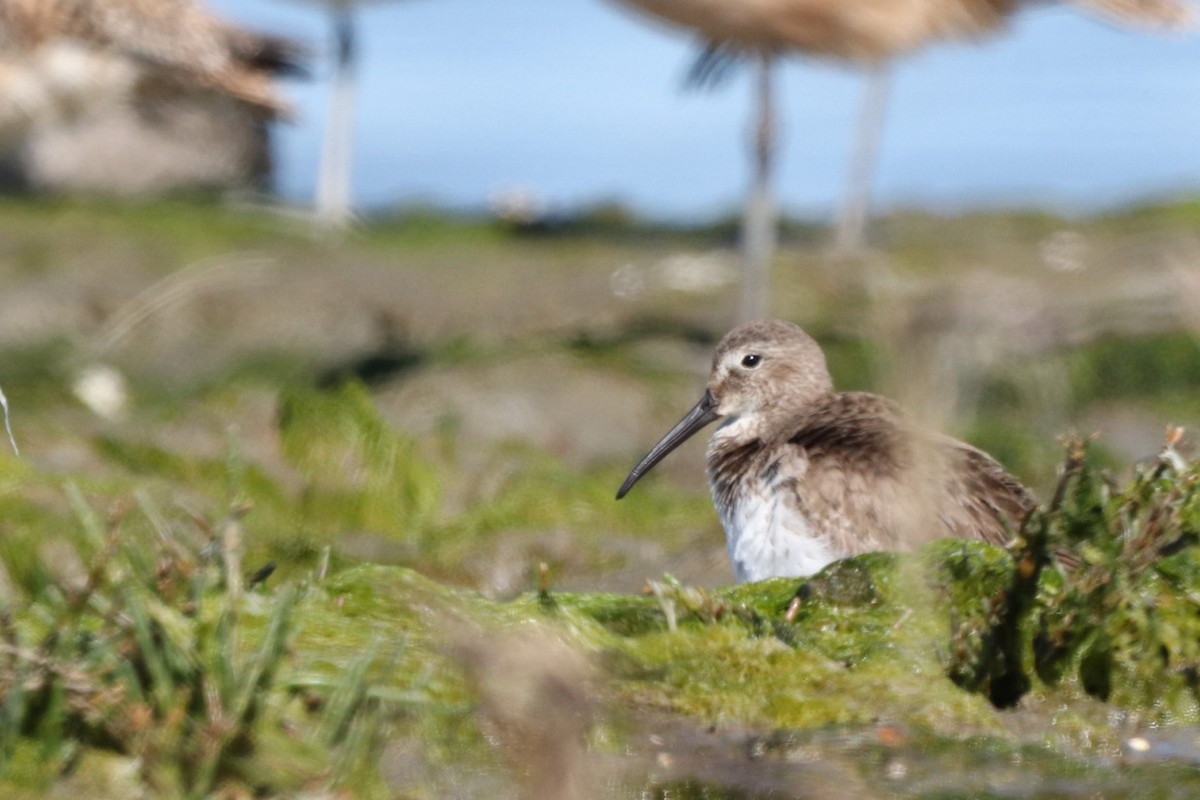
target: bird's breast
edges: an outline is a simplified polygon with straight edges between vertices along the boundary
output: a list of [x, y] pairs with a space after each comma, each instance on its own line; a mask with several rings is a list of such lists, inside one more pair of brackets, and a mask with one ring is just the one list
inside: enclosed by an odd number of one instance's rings
[[731, 448], [721, 448], [716, 437], [709, 456], [708, 475], [713, 499], [727, 537], [728, 552], [738, 581], [755, 581], [773, 577], [794, 577], [811, 575], [843, 555], [832, 546], [831, 537], [816, 524], [804, 502], [803, 491], [807, 460], [799, 453], [773, 453], [756, 441]]

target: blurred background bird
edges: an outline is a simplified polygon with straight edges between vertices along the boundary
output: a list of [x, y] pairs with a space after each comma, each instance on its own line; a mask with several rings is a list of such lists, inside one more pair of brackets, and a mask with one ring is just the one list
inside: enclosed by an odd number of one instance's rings
[[[860, 134], [855, 167], [850, 171], [859, 185], [850, 187], [839, 238], [843, 247], [854, 247], [861, 238], [871, 166], [886, 93], [884, 65], [891, 60], [942, 41], [978, 39], [1001, 30], [1008, 16], [1030, 3], [1011, 0], [727, 0], [619, 0], [622, 4], [696, 32], [706, 41], [704, 50], [690, 74], [701, 82], [721, 73], [731, 59], [750, 58], [756, 63], [756, 108], [753, 135], [752, 182], [744, 213], [742, 233], [743, 279], [738, 314], [740, 320], [758, 319], [767, 313], [768, 271], [775, 251], [776, 217], [774, 191], [776, 116], [773, 89], [773, 64], [780, 56], [796, 53], [856, 63], [872, 69], [874, 77], [862, 123], [870, 130]], [[1190, 9], [1180, 0], [1066, 0], [1070, 4], [1120, 25], [1176, 29], [1191, 22]]]
[[[194, 185], [262, 184], [269, 172], [270, 157], [265, 125], [291, 112], [276, 82], [277, 76], [303, 73], [308, 52], [295, 40], [251, 31], [226, 21], [197, 0], [3, 0], [0, 4], [0, 143], [7, 145], [9, 180], [59, 188], [123, 188], [134, 192]], [[117, 176], [104, 167], [121, 148], [140, 156], [133, 159], [118, 158], [125, 175]]]

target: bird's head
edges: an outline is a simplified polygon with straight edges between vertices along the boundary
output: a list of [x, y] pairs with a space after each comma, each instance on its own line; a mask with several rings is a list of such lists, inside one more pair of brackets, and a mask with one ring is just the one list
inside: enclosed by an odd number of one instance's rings
[[713, 407], [718, 416], [727, 420], [754, 416], [767, 425], [780, 415], [786, 415], [830, 392], [832, 385], [823, 353], [815, 340], [794, 324], [778, 320], [750, 322], [734, 329], [722, 339], [714, 355], [707, 390], [713, 401]]
[[736, 423], [760, 437], [769, 436], [774, 427], [784, 423], [806, 405], [829, 393], [833, 386], [819, 344], [796, 325], [783, 321], [771, 320], [747, 323], [736, 328], [726, 335], [717, 347], [705, 393], [699, 401], [650, 451], [632, 470], [618, 492], [618, 499], [624, 496], [637, 480], [683, 442], [716, 419], [724, 419], [723, 425]]

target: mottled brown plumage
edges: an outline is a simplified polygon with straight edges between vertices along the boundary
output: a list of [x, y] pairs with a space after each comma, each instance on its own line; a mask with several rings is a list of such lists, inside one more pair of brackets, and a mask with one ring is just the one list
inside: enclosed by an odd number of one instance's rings
[[1003, 544], [1036, 505], [1031, 494], [986, 453], [952, 438], [919, 428], [891, 400], [863, 392], [834, 392], [820, 347], [797, 326], [781, 321], [762, 321], [740, 326], [726, 336], [717, 348], [705, 396], [636, 466], [618, 493], [618, 498], [678, 444], [710, 422], [721, 419], [708, 449], [707, 468], [711, 492], [727, 535], [734, 570], [740, 580], [809, 574], [835, 559], [877, 550], [906, 550], [937, 538], [958, 537]]
[[273, 78], [276, 72], [297, 69], [305, 56], [301, 47], [290, 40], [248, 32], [222, 20], [197, 0], [0, 0], [0, 46], [10, 55], [24, 51], [29, 52], [56, 41], [68, 41], [119, 55], [213, 88], [277, 114], [287, 111], [287, 105], [278, 94]]
[[[977, 38], [1002, 29], [1006, 19], [1020, 7], [1034, 4], [1026, 0], [620, 0], [623, 4], [696, 31], [711, 42], [734, 50], [778, 52], [793, 50], [809, 54], [863, 62], [882, 62], [940, 41]], [[1190, 22], [1190, 8], [1181, 0], [1062, 0], [1119, 24], [1135, 26], [1178, 27]]]

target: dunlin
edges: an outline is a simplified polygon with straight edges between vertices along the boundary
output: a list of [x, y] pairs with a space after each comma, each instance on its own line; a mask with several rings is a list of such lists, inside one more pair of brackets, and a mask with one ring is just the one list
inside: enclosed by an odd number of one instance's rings
[[641, 477], [681, 443], [712, 421], [722, 420], [708, 446], [707, 473], [713, 499], [727, 537], [728, 550], [738, 581], [811, 575], [832, 561], [866, 552], [906, 550], [938, 538], [955, 537], [1004, 543], [1036, 505], [1032, 494], [986, 453], [958, 440], [919, 428], [889, 399], [865, 392], [834, 392], [821, 347], [799, 327], [784, 321], [757, 321], [735, 328], [718, 344], [704, 396], [634, 467], [616, 495], [620, 500]]

